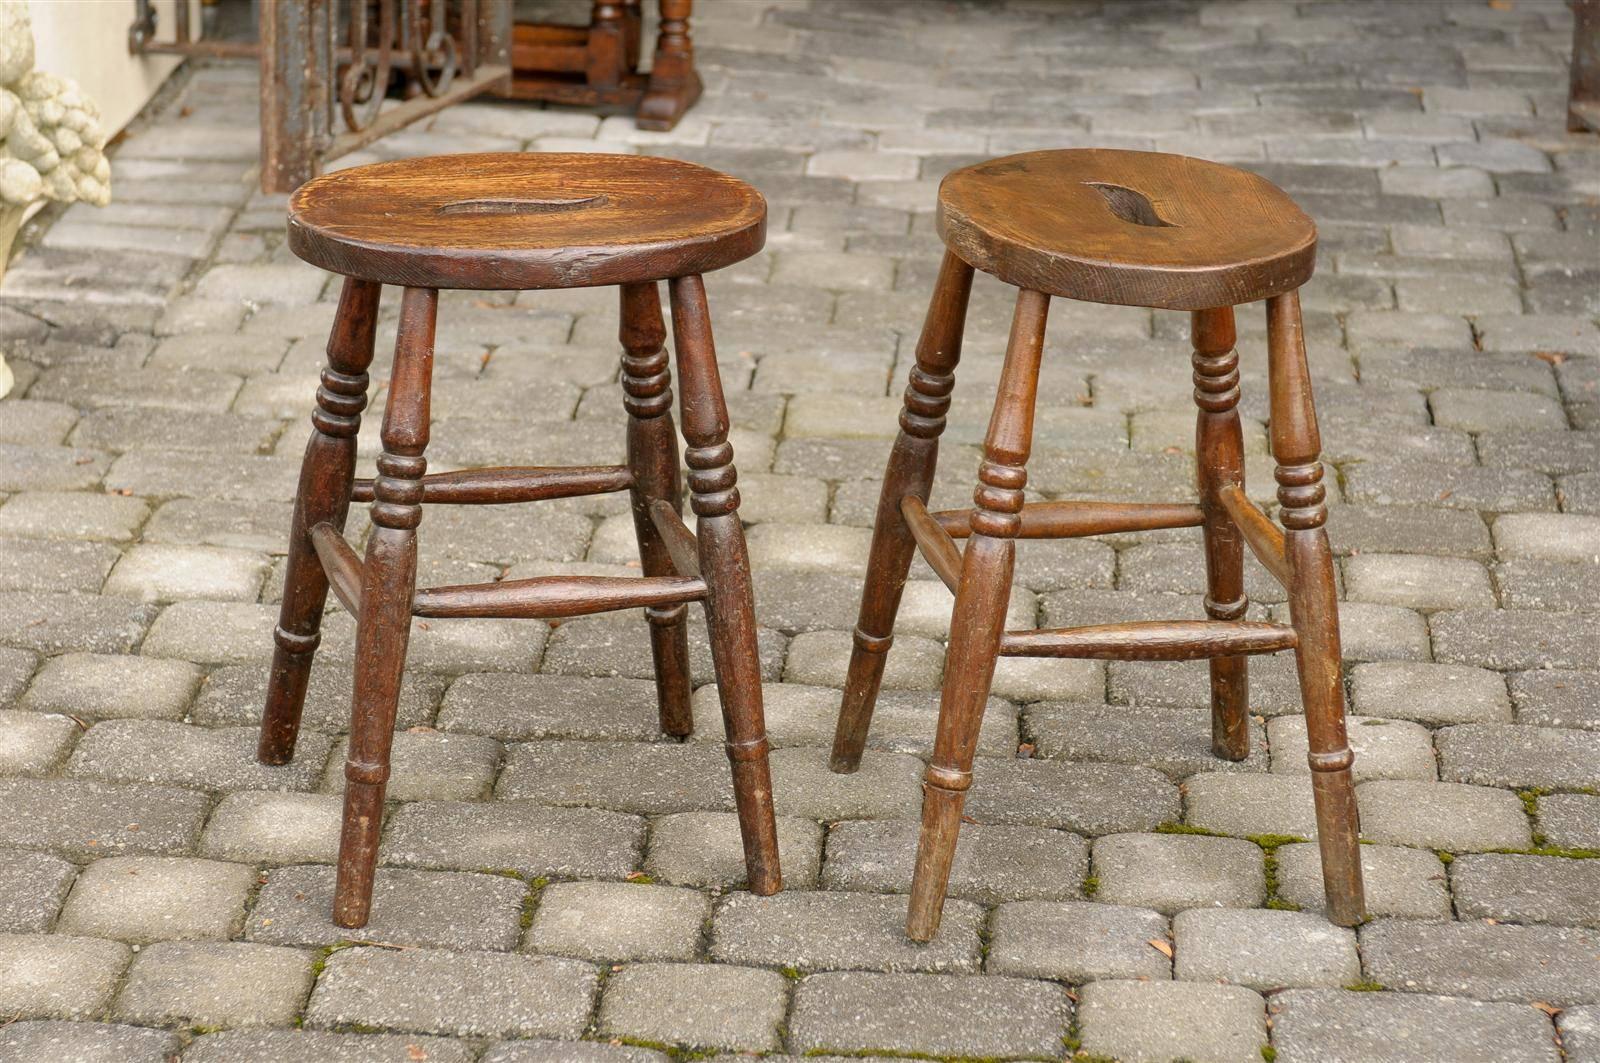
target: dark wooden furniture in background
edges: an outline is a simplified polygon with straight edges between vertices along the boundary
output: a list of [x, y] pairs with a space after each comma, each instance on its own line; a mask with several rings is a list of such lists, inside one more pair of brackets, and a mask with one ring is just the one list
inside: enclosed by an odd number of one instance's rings
[[639, 72], [642, 17], [640, 0], [593, 0], [591, 22], [587, 27], [518, 22], [512, 29], [510, 97], [584, 106], [636, 106], [638, 128], [649, 130], [670, 130], [701, 94], [702, 84], [695, 69], [689, 23], [692, 0], [659, 0], [660, 29], [650, 72]]
[[[781, 888], [750, 579], [729, 430], [701, 274], [746, 259], [764, 246], [765, 202], [751, 186], [726, 175], [678, 161], [638, 156], [504, 153], [411, 159], [345, 170], [308, 182], [290, 199], [289, 244], [298, 257], [345, 278], [292, 519], [288, 565], [258, 754], [264, 764], [282, 764], [291, 759], [327, 593], [330, 589], [357, 619], [354, 694], [334, 916], [341, 927], [365, 926], [370, 908], [399, 692], [412, 616], [560, 618], [642, 606], [650, 623], [662, 730], [683, 737], [692, 729], [685, 603], [704, 604], [751, 890], [764, 895]], [[622, 384], [628, 420], [626, 465], [577, 468], [493, 468], [426, 475], [433, 345], [439, 289], [551, 289], [604, 285], [621, 287]], [[417, 530], [426, 503], [501, 504], [629, 490], [644, 574], [642, 578], [546, 577], [464, 586], [416, 589]], [[356, 439], [366, 399], [381, 285], [404, 288], [375, 479], [355, 481]], [[670, 374], [657, 282], [669, 281], [694, 532], [684, 523]], [[350, 501], [371, 501], [371, 533], [363, 561], [342, 534]]]
[[[161, 39], [154, 0], [136, 0], [136, 16], [128, 35], [130, 53], [256, 59], [260, 67], [260, 188], [267, 193], [288, 193], [321, 171], [324, 163], [365, 146], [443, 108], [484, 93], [503, 93], [510, 82], [511, 0], [360, 0], [340, 6], [336, 0], [256, 0], [256, 40], [214, 39], [193, 34], [187, 0], [175, 4], [172, 39]], [[403, 99], [388, 98], [392, 78], [403, 75], [406, 88]]]
[[1569, 0], [1574, 16], [1573, 54], [1571, 63], [1567, 128], [1569, 132], [1600, 132], [1600, 0]]
[[[1329, 917], [1344, 926], [1365, 918], [1351, 752], [1346, 737], [1333, 563], [1323, 526], [1328, 513], [1297, 290], [1313, 273], [1317, 233], [1311, 220], [1279, 189], [1259, 177], [1216, 164], [1174, 155], [1112, 150], [1067, 150], [1013, 155], [952, 172], [940, 186], [937, 226], [947, 248], [918, 347], [877, 511], [864, 594], [833, 747], [832, 770], [851, 773], [859, 765], [914, 548], [956, 596], [937, 733], [924, 788], [923, 822], [912, 887], [907, 934], [928, 941], [938, 926], [982, 717], [998, 656], [1133, 660], [1211, 660], [1212, 751], [1227, 760], [1244, 759], [1249, 743], [1246, 655], [1295, 649], [1308, 728], [1310, 767]], [[1197, 430], [1199, 504], [1122, 504], [1065, 500], [1025, 504], [1023, 492], [1050, 297], [1191, 311]], [[1004, 631], [1016, 541], [1178, 527], [1203, 527], [1208, 586], [1205, 621], [1126, 623], [1052, 630]], [[967, 301], [975, 267], [1020, 289], [972, 509], [932, 513], [926, 509], [961, 345]], [[1233, 306], [1264, 299], [1267, 304], [1271, 436], [1281, 527], [1245, 495]], [[1248, 546], [1289, 593], [1290, 625], [1247, 621], [1242, 552]]]

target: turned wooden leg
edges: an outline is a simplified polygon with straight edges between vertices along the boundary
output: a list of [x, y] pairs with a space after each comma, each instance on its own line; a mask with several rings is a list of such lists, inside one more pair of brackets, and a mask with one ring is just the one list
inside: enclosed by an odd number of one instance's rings
[[727, 442], [729, 419], [721, 387], [703, 283], [697, 274], [670, 281], [673, 323], [681, 393], [680, 400], [691, 507], [696, 516], [699, 560], [707, 591], [704, 604], [725, 729], [750, 890], [757, 894], [773, 894], [782, 888], [764, 720], [757, 631], [746, 546], [737, 511], [739, 503], [732, 446]]
[[859, 615], [833, 744], [831, 770], [842, 773], [855, 772], [862, 755], [893, 634], [893, 627], [916, 545], [901, 513], [901, 498], [912, 495], [927, 503], [936, 469], [939, 436], [943, 433], [961, 345], [974, 268], [946, 251], [918, 345], [900, 419], [900, 429], [888, 461], [876, 516]]
[[[1243, 484], [1243, 437], [1237, 406], [1240, 395], [1233, 309], [1229, 306], [1191, 314], [1195, 399], [1198, 408], [1196, 448], [1200, 504], [1205, 514], [1204, 535], [1208, 591], [1204, 605], [1209, 618], [1218, 620], [1243, 620], [1249, 606], [1244, 589], [1244, 539], [1218, 498], [1219, 490], [1230, 484]], [[1238, 762], [1249, 755], [1247, 656], [1211, 658], [1212, 750], [1216, 756]]]
[[1045, 293], [1020, 291], [974, 496], [975, 504], [953, 614], [935, 745], [925, 776], [922, 824], [910, 896], [907, 935], [915, 941], [929, 941], [937, 931], [954, 852], [984, 708], [989, 694], [1008, 605], [1014, 565], [1014, 541], [1020, 529], [1038, 378], [1049, 300]]
[[282, 765], [293, 757], [313, 657], [320, 640], [320, 627], [329, 585], [310, 538], [310, 529], [323, 522], [342, 529], [347, 515], [356, 460], [356, 438], [367, 399], [368, 368], [372, 360], [381, 285], [351, 278], [345, 281], [328, 346], [328, 365], [323, 371], [312, 418], [313, 432], [304, 455], [291, 526], [286, 576], [257, 754], [263, 764]]
[[366, 550], [361, 606], [357, 620], [354, 691], [351, 730], [345, 771], [346, 785], [334, 907], [334, 922], [347, 929], [365, 926], [369, 914], [397, 706], [408, 643], [417, 565], [416, 530], [422, 516], [424, 454], [429, 434], [430, 391], [437, 298], [434, 289], [407, 288], [402, 301], [394, 363], [389, 386], [371, 508], [372, 529]]
[[1289, 601], [1292, 624], [1298, 636], [1296, 656], [1308, 732], [1310, 763], [1328, 914], [1333, 922], [1350, 927], [1366, 919], [1359, 843], [1359, 822], [1352, 773], [1353, 755], [1346, 736], [1337, 605], [1332, 556], [1324, 527], [1327, 514], [1320, 449], [1297, 292], [1270, 298], [1267, 304], [1272, 447], [1290, 580]]
[[[676, 430], [671, 412], [672, 398], [669, 358], [664, 348], [665, 332], [656, 283], [622, 285], [621, 342], [624, 348], [622, 381], [625, 407], [628, 413], [627, 459], [634, 476], [631, 503], [644, 576], [667, 576], [676, 574], [648, 508], [653, 500], [665, 500], [681, 513], [682, 505]], [[645, 608], [650, 627], [661, 729], [668, 735], [683, 737], [692, 733], [691, 690], [685, 604]]]
[[660, 28], [647, 87], [637, 110], [636, 124], [641, 129], [662, 131], [671, 130], [701, 95], [702, 83], [694, 64], [693, 48], [689, 27], [692, 0], [660, 0]]

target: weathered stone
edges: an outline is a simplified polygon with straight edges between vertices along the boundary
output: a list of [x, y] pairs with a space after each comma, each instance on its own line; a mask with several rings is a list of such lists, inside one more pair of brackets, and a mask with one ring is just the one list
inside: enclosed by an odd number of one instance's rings
[[527, 950], [603, 962], [693, 960], [711, 910], [707, 897], [696, 890], [634, 883], [554, 883], [539, 893], [537, 910], [526, 938]]
[[160, 942], [141, 950], [129, 971], [127, 983], [118, 997], [112, 1013], [118, 1020], [147, 1024], [183, 1024], [199, 1026], [277, 1026], [294, 1022], [314, 979], [310, 952], [239, 942]]
[[472, 1055], [467, 1043], [439, 1038], [392, 1034], [347, 1034], [295, 1029], [241, 1029], [198, 1036], [185, 1053], [187, 1063], [277, 1063], [289, 1059], [313, 1059], [323, 1063], [410, 1063], [419, 1056], [428, 1063], [470, 1063]]
[[[190, 712], [193, 722], [207, 726], [259, 724], [269, 675], [266, 665], [239, 665], [215, 669], [206, 678]], [[303, 729], [334, 734], [348, 729], [351, 712], [352, 682], [349, 667], [341, 665], [317, 664], [312, 667], [302, 717]], [[397, 729], [404, 730], [429, 724], [448, 681], [409, 670], [401, 684], [396, 722]]]
[[1448, 781], [1517, 788], [1545, 787], [1571, 789], [1591, 788], [1600, 785], [1600, 732], [1501, 724], [1469, 724], [1440, 729], [1435, 738], [1439, 750], [1441, 778]]
[[[453, 735], [419, 729], [397, 733], [394, 738], [391, 755], [392, 774], [389, 779], [386, 793], [388, 800], [470, 800], [485, 796], [493, 783], [501, 757], [501, 746], [492, 740], [472, 735]], [[343, 792], [345, 785], [345, 762], [348, 751], [348, 739], [342, 739], [336, 745], [322, 778], [322, 788], [329, 792]]]
[[[1026, 899], [1077, 899], [1088, 865], [1088, 844], [1078, 835], [1036, 827], [969, 824], [960, 833], [946, 894], [987, 904]], [[827, 889], [909, 893], [920, 825], [914, 820], [858, 820], [834, 824], [829, 833], [821, 886]]]
[[546, 741], [512, 745], [496, 791], [501, 798], [531, 799], [554, 805], [599, 807], [644, 814], [708, 810], [733, 810], [731, 777], [724, 752], [709, 746], [635, 743]]
[[210, 801], [205, 795], [186, 790], [140, 785], [116, 786], [84, 781], [56, 779], [0, 779], [0, 845], [47, 849], [78, 861], [132, 853], [179, 853], [189, 851], [198, 835]]
[[0, 933], [11, 934], [42, 933], [49, 930], [77, 872], [73, 865], [50, 855], [19, 850], [0, 850]]
[[0, 775], [43, 775], [52, 772], [65, 758], [81, 732], [77, 724], [65, 715], [0, 710]]
[[979, 758], [974, 768], [975, 782], [968, 794], [965, 812], [977, 822], [1030, 825], [1065, 829], [1088, 835], [1146, 829], [1178, 817], [1177, 789], [1158, 772], [1136, 767], [1086, 763], [988, 758]]
[[87, 1019], [103, 1014], [132, 955], [128, 946], [123, 943], [63, 934], [40, 935], [0, 935], [0, 1010], [18, 1019], [50, 1018]]
[[594, 967], [574, 960], [489, 953], [462, 953], [416, 949], [398, 951], [361, 946], [332, 953], [306, 1008], [307, 1025], [326, 1026], [357, 1024], [459, 1036], [494, 1037], [522, 1036], [576, 1039], [587, 1025], [598, 978]]
[[62, 910], [58, 927], [64, 932], [143, 943], [184, 939], [228, 939], [243, 926], [245, 902], [256, 881], [255, 869], [247, 865], [195, 859], [149, 856], [127, 856], [97, 860], [81, 872]]
[[38, 1020], [13, 1022], [0, 1030], [0, 1059], [10, 1063], [25, 1063], [32, 1060], [71, 1060], [75, 1063], [167, 1063], [178, 1054], [180, 1043], [177, 1035], [169, 1031], [103, 1023]]
[[514, 800], [488, 802], [420, 801], [403, 804], [393, 815], [382, 851], [385, 862], [408, 867], [475, 870], [504, 869], [528, 876], [623, 878], [635, 868], [644, 838], [644, 822], [633, 816], [587, 808], [555, 808]]
[[1459, 857], [1450, 867], [1450, 879], [1458, 914], [1464, 918], [1480, 918], [1522, 923], [1549, 923], [1600, 928], [1600, 861], [1511, 854], [1476, 854]]
[[1408, 990], [1486, 1000], [1541, 1001], [1559, 1007], [1600, 1002], [1600, 968], [1592, 961], [1600, 944], [1600, 931], [1562, 927], [1495, 925], [1463, 922], [1424, 923], [1401, 920], [1384, 920], [1363, 926], [1360, 935], [1364, 963], [1369, 979]]
[[[654, 682], [639, 679], [482, 673], [460, 676], [450, 686], [440, 707], [438, 726], [446, 731], [482, 734], [510, 741], [546, 738], [649, 741], [660, 734]], [[720, 714], [714, 731], [721, 732]]]
[[993, 917], [985, 969], [991, 973], [1053, 979], [1078, 984], [1103, 979], [1131, 978], [1160, 980], [1172, 978], [1172, 962], [1153, 942], [1165, 943], [1169, 936], [1168, 919], [1155, 911], [1110, 904], [1079, 902], [1021, 901], [999, 905]]
[[907, 904], [906, 897], [826, 892], [814, 893], [785, 892], [768, 897], [736, 893], [721, 904], [713, 920], [710, 956], [721, 962], [793, 967], [802, 970], [855, 969], [975, 972], [979, 967], [978, 929], [984, 913], [977, 905], [955, 899], [945, 903], [940, 932], [931, 944], [909, 942], [904, 933]]
[[66, 713], [91, 719], [130, 718], [176, 719], [182, 716], [201, 680], [203, 672], [190, 662], [133, 656], [71, 653], [47, 659], [21, 699], [21, 706], [32, 711]]
[[200, 840], [199, 853], [210, 858], [253, 864], [280, 865], [308, 862], [333, 863], [336, 859], [339, 840], [342, 802], [336, 795], [248, 791], [225, 795], [212, 812]]
[[1332, 925], [1321, 915], [1271, 910], [1194, 909], [1177, 913], [1173, 921], [1176, 978], [1188, 981], [1231, 983], [1263, 991], [1296, 986], [1340, 986], [1359, 980], [1361, 971], [1354, 931]]
[[1079, 999], [1078, 1022], [1083, 1049], [1090, 1053], [1128, 1061], [1164, 1060], [1183, 1057], [1229, 1063], [1254, 1063], [1267, 1040], [1264, 1004], [1259, 994], [1239, 986], [1159, 981], [1097, 981], [1083, 988]]
[[1061, 988], [1050, 983], [1016, 978], [837, 972], [812, 975], [800, 981], [790, 1021], [791, 1048], [809, 1055], [832, 1052], [861, 1056], [875, 1051], [893, 1054], [996, 1058], [1040, 1056], [1054, 1058], [1061, 1050], [1061, 1039], [1070, 1015], [1070, 1006]]
[[303, 731], [298, 740], [296, 758], [286, 766], [265, 766], [256, 759], [258, 728], [202, 728], [165, 720], [106, 720], [91, 727], [78, 744], [66, 771], [69, 775], [112, 782], [148, 782], [209, 789], [310, 789], [315, 783], [332, 741], [327, 736]]
[[[733, 813], [689, 812], [658, 817], [653, 824], [645, 870], [660, 881], [712, 890], [726, 890], [748, 886], [747, 870], [737, 818]], [[811, 889], [817, 885], [822, 846], [822, 828], [813, 821], [783, 815], [776, 818], [780, 864], [787, 889]]]
[[[1445, 867], [1437, 856], [1426, 850], [1383, 845], [1361, 845], [1360, 852], [1368, 914], [1375, 917], [1445, 920], [1453, 917]], [[1307, 911], [1325, 910], [1325, 892], [1319, 847], [1315, 842], [1286, 844], [1276, 850], [1278, 897]]]
[[[1380, 778], [1436, 779], [1438, 772], [1431, 733], [1416, 723], [1372, 717], [1350, 715], [1346, 717], [1350, 746], [1355, 754], [1353, 774], [1357, 782]], [[1272, 769], [1274, 773], [1290, 775], [1309, 774], [1307, 727], [1304, 716], [1282, 716], [1269, 721], [1268, 730], [1272, 746]]]
[[1269, 1003], [1273, 1044], [1282, 1063], [1409, 1063], [1420, 1060], [1460, 1063], [1556, 1063], [1559, 1055], [1552, 1038], [1549, 1020], [1533, 1008], [1506, 1003], [1493, 1003], [1413, 993], [1348, 992], [1336, 989], [1297, 989], [1273, 995]]
[[1098, 884], [1095, 900], [1154, 909], [1169, 915], [1185, 909], [1204, 906], [1239, 908], [1256, 907], [1266, 898], [1262, 851], [1255, 844], [1242, 840], [1178, 834], [1116, 834], [1094, 840], [1092, 872]]
[[1514, 794], [1501, 790], [1455, 783], [1434, 783], [1404, 780], [1376, 780], [1357, 787], [1357, 802], [1361, 811], [1363, 836], [1378, 842], [1463, 852], [1502, 848], [1522, 848], [1530, 845], [1531, 835], [1521, 803]]
[[1387, 661], [1359, 664], [1352, 670], [1351, 697], [1354, 710], [1365, 716], [1410, 720], [1427, 724], [1444, 724], [1510, 721], [1511, 707], [1503, 676], [1489, 670], [1461, 665]]
[[636, 1038], [647, 1042], [744, 1052], [773, 1051], [781, 1046], [780, 1028], [787, 1010], [789, 986], [783, 975], [771, 970], [699, 964], [645, 963], [628, 966], [608, 981], [598, 1018], [600, 1036]]
[[1266, 732], [1257, 722], [1251, 721], [1251, 755], [1242, 763], [1218, 759], [1211, 749], [1211, 716], [1209, 708], [1103, 705], [1092, 702], [1041, 702], [1029, 706], [1024, 717], [1024, 731], [1035, 747], [1034, 756], [1053, 759], [1134, 764], [1155, 768], [1178, 780], [1201, 771], [1260, 770], [1267, 764]]
[[1315, 837], [1316, 822], [1309, 771], [1304, 778], [1287, 775], [1208, 773], [1191, 777], [1184, 785], [1187, 821], [1190, 825], [1219, 833], [1243, 837], [1255, 835], [1280, 835]]
[[1585, 794], [1550, 794], [1538, 797], [1538, 828], [1548, 844], [1564, 847], [1600, 850], [1600, 796]]

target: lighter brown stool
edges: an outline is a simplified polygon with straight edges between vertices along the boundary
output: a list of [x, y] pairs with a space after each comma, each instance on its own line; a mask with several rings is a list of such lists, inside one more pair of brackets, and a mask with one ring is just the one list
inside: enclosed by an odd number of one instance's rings
[[[781, 887], [749, 572], [729, 430], [701, 274], [750, 257], [764, 244], [765, 202], [753, 188], [731, 177], [676, 160], [615, 155], [507, 153], [410, 159], [347, 170], [309, 181], [289, 201], [289, 244], [300, 258], [345, 277], [292, 518], [287, 572], [258, 753], [263, 764], [283, 764], [292, 757], [329, 586], [356, 619], [354, 694], [334, 916], [344, 928], [368, 922], [397, 707], [412, 617], [561, 618], [641, 606], [649, 619], [662, 730], [683, 737], [692, 729], [686, 603], [704, 604], [751, 890], [768, 895]], [[628, 414], [626, 464], [575, 468], [516, 467], [426, 474], [434, 334], [440, 289], [559, 289], [602, 285], [620, 286], [623, 404]], [[416, 589], [417, 531], [426, 505], [511, 503], [629, 491], [644, 577], [546, 577], [467, 586]], [[381, 286], [404, 287], [375, 479], [355, 480], [356, 441], [368, 386]], [[665, 332], [656, 284], [669, 281], [694, 530], [684, 524]], [[371, 501], [372, 528], [363, 561], [342, 534], [351, 501]]]
[[[906, 933], [927, 941], [938, 928], [982, 716], [998, 656], [1132, 660], [1210, 660], [1213, 752], [1230, 761], [1249, 755], [1247, 655], [1294, 648], [1310, 741], [1310, 765], [1329, 917], [1350, 926], [1365, 918], [1351, 752], [1346, 736], [1333, 564], [1325, 532], [1325, 486], [1297, 292], [1314, 272], [1316, 226], [1281, 190], [1257, 176], [1213, 163], [1167, 154], [1106, 150], [1066, 150], [1019, 154], [954, 171], [939, 187], [938, 229], [947, 248], [919, 344], [877, 511], [864, 594], [833, 747], [832, 770], [851, 773], [859, 765], [914, 548], [955, 595], [937, 734], [924, 788], [923, 818]], [[1120, 504], [1068, 500], [1024, 504], [1024, 489], [1048, 307], [1051, 296], [1094, 302], [1191, 311], [1197, 431], [1199, 504]], [[1125, 623], [1052, 630], [1004, 631], [1017, 541], [1196, 526], [1204, 528], [1207, 621]], [[932, 513], [926, 509], [953, 385], [974, 268], [1020, 289], [972, 509]], [[1276, 524], [1245, 494], [1233, 306], [1264, 299], [1267, 305], [1271, 438], [1280, 507]], [[1242, 555], [1247, 545], [1289, 594], [1290, 625], [1247, 622]]]

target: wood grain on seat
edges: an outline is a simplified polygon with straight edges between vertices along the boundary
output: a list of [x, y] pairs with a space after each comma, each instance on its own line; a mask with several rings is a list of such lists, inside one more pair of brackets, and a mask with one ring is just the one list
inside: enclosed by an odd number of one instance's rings
[[946, 245], [967, 263], [1015, 286], [1084, 301], [1198, 311], [1247, 303], [1297, 289], [1313, 274], [1317, 234], [1314, 223], [1285, 193], [1263, 178], [1223, 165], [1177, 155], [1119, 150], [1084, 149], [1030, 152], [984, 162], [948, 173], [939, 190], [938, 230]]
[[289, 206], [289, 243], [296, 256], [334, 273], [386, 284], [430, 288], [526, 290], [634, 283], [709, 272], [754, 255], [764, 245], [766, 205], [760, 193], [741, 180], [690, 163], [655, 157], [585, 153], [482, 153], [399, 160], [343, 170], [308, 181], [292, 195]]

